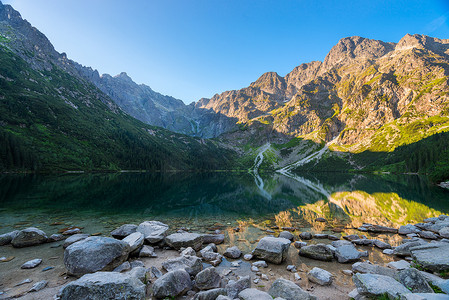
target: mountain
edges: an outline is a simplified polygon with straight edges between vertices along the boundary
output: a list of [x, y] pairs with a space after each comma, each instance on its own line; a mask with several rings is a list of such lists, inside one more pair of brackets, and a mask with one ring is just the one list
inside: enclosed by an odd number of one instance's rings
[[[0, 4], [0, 170], [31, 170], [46, 171], [139, 169], [152, 170], [175, 170], [225, 169], [234, 166], [235, 153], [222, 147], [216, 142], [174, 133], [161, 128], [147, 125], [129, 116], [107, 95], [94, 85], [81, 74], [79, 65], [56, 51], [46, 37], [24, 19], [10, 5], [4, 5]], [[121, 80], [129, 80], [123, 74]]]

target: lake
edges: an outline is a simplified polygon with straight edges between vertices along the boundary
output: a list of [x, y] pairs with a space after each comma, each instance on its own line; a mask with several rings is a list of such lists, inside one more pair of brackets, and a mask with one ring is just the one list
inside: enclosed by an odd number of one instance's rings
[[[83, 227], [87, 233], [101, 232], [106, 234], [123, 223], [139, 223], [145, 220], [160, 220], [176, 228], [186, 227], [193, 231], [206, 232], [218, 229], [223, 230], [239, 226], [259, 231], [280, 227], [296, 227], [303, 230], [318, 231], [327, 230], [337, 232], [358, 227], [364, 222], [394, 226], [421, 221], [425, 218], [449, 213], [449, 191], [430, 184], [425, 177], [414, 175], [377, 175], [326, 173], [302, 173], [289, 177], [276, 173], [257, 176], [247, 173], [135, 173], [36, 175], [4, 174], [0, 176], [0, 233], [32, 226], [38, 227], [52, 234], [56, 229], [72, 225]], [[327, 223], [314, 222], [317, 217], [327, 218]]]

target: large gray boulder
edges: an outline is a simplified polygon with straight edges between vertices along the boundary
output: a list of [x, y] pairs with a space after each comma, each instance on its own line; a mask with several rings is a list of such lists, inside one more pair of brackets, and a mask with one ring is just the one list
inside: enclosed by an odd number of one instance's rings
[[184, 248], [190, 247], [194, 249], [195, 251], [199, 251], [201, 249], [203, 242], [203, 238], [201, 235], [194, 233], [183, 232], [181, 233], [175, 233], [170, 235], [165, 238], [166, 243], [171, 247], [177, 250]]
[[242, 291], [251, 287], [251, 280], [250, 276], [244, 276], [237, 281], [231, 280], [228, 283], [225, 288], [227, 295], [232, 299], [233, 299], [237, 298], [238, 294]]
[[371, 264], [367, 262], [357, 262], [352, 265], [352, 270], [354, 273], [358, 273], [367, 274], [365, 273], [371, 274], [375, 274], [387, 276], [394, 278], [396, 277], [397, 273], [397, 271], [390, 268], [385, 267], [378, 265]]
[[83, 240], [89, 237], [89, 234], [74, 234], [66, 239], [63, 245], [63, 247], [64, 249], [76, 242]]
[[214, 267], [210, 267], [210, 268], [205, 269], [197, 274], [195, 277], [195, 287], [199, 289], [200, 290], [206, 290], [218, 288], [220, 285], [221, 278], [219, 274], [215, 268]]
[[445, 227], [439, 230], [439, 234], [441, 237], [449, 239], [449, 226], [447, 227]]
[[90, 237], [75, 243], [66, 248], [64, 254], [64, 264], [69, 274], [77, 276], [81, 276], [88, 273], [93, 273], [99, 271], [111, 271], [128, 259], [129, 249], [129, 245], [122, 241], [106, 237], [99, 237]]
[[418, 264], [420, 264], [424, 268], [435, 272], [448, 271], [449, 269], [449, 243], [430, 243], [428, 244], [417, 247], [411, 248], [411, 254]]
[[268, 293], [252, 288], [248, 288], [250, 289], [246, 289], [239, 293], [238, 296], [240, 300], [273, 300], [273, 299]]
[[274, 281], [268, 292], [273, 298], [281, 297], [282, 298], [292, 300], [311, 300], [316, 298], [305, 291], [297, 285], [291, 281], [281, 278]]
[[413, 233], [419, 233], [421, 230], [419, 228], [412, 224], [409, 224], [405, 225], [399, 227], [398, 233], [402, 235], [405, 235]]
[[226, 257], [230, 258], [235, 259], [239, 258], [242, 254], [241, 250], [236, 246], [234, 246], [226, 249], [223, 255]]
[[10, 244], [12, 240], [16, 237], [19, 232], [18, 230], [10, 232], [0, 235], [0, 246], [6, 245]]
[[208, 244], [212, 243], [217, 245], [223, 243], [224, 241], [224, 234], [202, 234], [203, 240], [203, 244]]
[[310, 271], [309, 271], [307, 275], [309, 280], [312, 282], [316, 283], [323, 286], [326, 285], [331, 285], [333, 280], [333, 275], [329, 272], [320, 268], [316, 267], [315, 267]]
[[409, 268], [401, 271], [398, 274], [398, 278], [400, 283], [401, 283], [412, 292], [415, 293], [433, 293], [434, 291], [433, 290], [428, 283], [426, 279], [418, 270], [413, 268]]
[[92, 300], [109, 299], [129, 299], [138, 300], [145, 299], [145, 285], [139, 280], [129, 275], [115, 272], [97, 272], [92, 274], [86, 274], [79, 279], [68, 284], [61, 289], [61, 300], [84, 300], [88, 299]]
[[401, 295], [400, 300], [448, 300], [449, 298], [449, 296], [444, 294], [428, 293], [410, 293]]
[[11, 242], [12, 246], [16, 248], [26, 247], [41, 244], [46, 242], [48, 238], [46, 234], [41, 230], [37, 228], [32, 227], [19, 231], [14, 237]]
[[111, 236], [118, 239], [122, 239], [137, 231], [137, 228], [138, 226], [134, 224], [125, 224], [116, 229], [111, 232]]
[[146, 242], [151, 244], [155, 244], [163, 240], [164, 239], [169, 228], [169, 226], [161, 222], [157, 221], [144, 221], [146, 222], [142, 222], [137, 228], [137, 231], [142, 233], [144, 236]]
[[333, 254], [332, 252], [326, 245], [322, 244], [317, 244], [315, 245], [311, 245], [303, 247], [299, 250], [299, 255], [313, 259], [324, 261], [331, 261], [333, 258]]
[[360, 295], [370, 297], [383, 296], [381, 295], [387, 294], [390, 299], [394, 299], [398, 298], [402, 294], [410, 292], [406, 287], [397, 281], [390, 277], [376, 274], [362, 274], [358, 273], [353, 276], [353, 281], [356, 286], [358, 291]]
[[411, 248], [426, 244], [428, 244], [424, 241], [420, 240], [415, 240], [417, 241], [413, 241], [405, 243], [394, 248], [394, 254], [398, 256], [403, 256], [403, 257], [412, 255], [410, 250]]
[[358, 251], [354, 245], [350, 242], [345, 240], [340, 240], [338, 241], [332, 242], [332, 246], [336, 248], [334, 253], [339, 263], [347, 263], [354, 262], [360, 259], [361, 258], [363, 253]]
[[213, 289], [205, 291], [201, 291], [195, 295], [193, 299], [196, 300], [217, 300], [220, 295], [225, 296], [226, 296], [226, 290], [223, 288], [215, 288], [217, 289]]
[[123, 241], [127, 243], [130, 247], [130, 252], [132, 252], [138, 249], [143, 245], [144, 241], [144, 235], [140, 232], [135, 232], [131, 234], [123, 239]]
[[162, 267], [167, 271], [170, 272], [176, 270], [182, 269], [187, 271], [190, 275], [194, 276], [204, 269], [203, 268], [203, 267], [201, 259], [195, 256], [182, 256], [180, 257], [168, 260], [162, 263]]
[[290, 240], [284, 238], [268, 237], [263, 237], [258, 243], [252, 254], [255, 257], [272, 263], [279, 264], [283, 262], [287, 257], [288, 251], [291, 243]]
[[167, 273], [155, 281], [152, 287], [153, 292], [153, 296], [158, 299], [162, 299], [168, 297], [176, 297], [183, 294], [192, 289], [192, 282], [189, 274], [185, 270], [181, 269], [173, 271]]

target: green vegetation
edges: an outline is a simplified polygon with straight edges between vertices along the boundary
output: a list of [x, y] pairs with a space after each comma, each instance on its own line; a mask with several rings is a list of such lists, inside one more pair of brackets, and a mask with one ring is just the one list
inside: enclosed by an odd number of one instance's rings
[[231, 168], [235, 165], [234, 152], [221, 148], [214, 141], [197, 139], [178, 134], [159, 128], [146, 125], [125, 114], [108, 98], [93, 86], [71, 75], [55, 66], [49, 71], [45, 70], [39, 71], [33, 69], [22, 59], [8, 50], [0, 49], [0, 116], [0, 171], [53, 171], [82, 170], [86, 171], [135, 169], [152, 170], [194, 170]]
[[439, 287], [435, 285], [430, 282], [428, 282], [431, 288], [433, 289], [434, 293], [438, 293], [443, 294], [444, 292]]

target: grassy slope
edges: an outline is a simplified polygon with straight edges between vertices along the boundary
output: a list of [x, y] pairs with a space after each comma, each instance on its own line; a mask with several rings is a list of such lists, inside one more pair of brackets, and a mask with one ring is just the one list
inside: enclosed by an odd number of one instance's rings
[[108, 98], [93, 86], [55, 67], [50, 71], [35, 71], [26, 62], [2, 46], [0, 54], [0, 170], [39, 170], [43, 171], [140, 169], [155, 170], [180, 169], [219, 169], [228, 168], [234, 165], [234, 153], [219, 147], [212, 141], [204, 141], [177, 134], [141, 123], [117, 109]]

